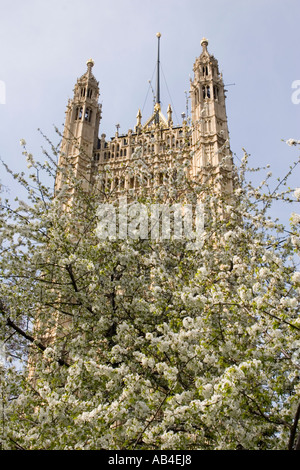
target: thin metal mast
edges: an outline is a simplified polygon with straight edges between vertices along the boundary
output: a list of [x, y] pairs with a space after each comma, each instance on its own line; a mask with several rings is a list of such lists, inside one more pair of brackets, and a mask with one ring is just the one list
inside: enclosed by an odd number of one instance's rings
[[157, 74], [156, 93], [156, 104], [155, 108], [156, 112], [155, 121], [157, 123], [159, 123], [160, 100], [160, 41], [161, 33], [157, 33], [156, 35], [158, 39], [158, 44], [157, 63]]

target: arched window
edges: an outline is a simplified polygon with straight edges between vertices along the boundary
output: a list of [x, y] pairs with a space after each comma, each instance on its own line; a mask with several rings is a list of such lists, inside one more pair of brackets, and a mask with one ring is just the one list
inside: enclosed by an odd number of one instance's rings
[[217, 100], [218, 100], [219, 96], [219, 90], [217, 86], [214, 86], [213, 89], [214, 95], [214, 99]]
[[202, 93], [203, 99], [208, 98], [210, 98], [211, 97], [210, 86], [203, 86], [202, 89]]
[[203, 76], [208, 75], [208, 67], [207, 66], [203, 66], [202, 70], [203, 74]]
[[92, 122], [91, 121], [92, 110], [90, 108], [86, 108], [84, 120], [88, 122]]

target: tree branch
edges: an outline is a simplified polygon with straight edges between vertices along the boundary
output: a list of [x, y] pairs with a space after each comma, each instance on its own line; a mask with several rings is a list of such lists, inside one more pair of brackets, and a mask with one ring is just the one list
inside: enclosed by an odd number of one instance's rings
[[[295, 438], [297, 427], [299, 421], [300, 415], [300, 403], [299, 403], [295, 416], [293, 425], [291, 429], [289, 442], [288, 449], [289, 450], [293, 450], [293, 446]], [[296, 450], [300, 450], [300, 432], [296, 443], [295, 451]]]
[[[16, 332], [27, 340], [35, 344], [43, 353], [46, 349], [46, 346], [42, 343], [36, 340], [34, 337], [30, 335], [20, 328], [8, 317], [6, 323], [6, 325], [12, 328]], [[68, 367], [69, 367], [69, 364], [61, 358], [56, 361], [61, 365], [64, 365]]]
[[[17, 333], [31, 343], [34, 343], [43, 353], [46, 349], [46, 346], [35, 338], [27, 333], [21, 328], [12, 321], [10, 317], [7, 317], [6, 322], [6, 326], [8, 326], [14, 330]], [[67, 363], [67, 362], [60, 358], [56, 361], [62, 366], [66, 366], [68, 367], [71, 365]], [[0, 299], [0, 307], [3, 313], [7, 313], [3, 303]]]

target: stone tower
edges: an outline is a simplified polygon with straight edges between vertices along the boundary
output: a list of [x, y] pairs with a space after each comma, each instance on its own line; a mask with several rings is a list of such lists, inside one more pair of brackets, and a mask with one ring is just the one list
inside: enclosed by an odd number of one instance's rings
[[[164, 182], [164, 176], [160, 171], [159, 164], [163, 163], [170, 168], [177, 166], [173, 155], [182, 153], [183, 148], [193, 151], [190, 172], [190, 177], [203, 179], [208, 173], [208, 168], [218, 176], [222, 160], [228, 156], [227, 163], [222, 167], [230, 174], [232, 170], [232, 162], [229, 144], [229, 136], [225, 104], [225, 93], [223, 80], [218, 67], [218, 61], [207, 51], [208, 41], [204, 37], [201, 42], [202, 51], [194, 64], [194, 77], [190, 82], [191, 116], [185, 116], [182, 125], [173, 126], [171, 105], [167, 110], [167, 118], [165, 118], [161, 109], [159, 76], [160, 58], [160, 42], [161, 34], [157, 32], [158, 44], [156, 97], [152, 115], [142, 124], [142, 111], [138, 110], [136, 126], [120, 136], [118, 128], [116, 134], [108, 140], [103, 133], [98, 137], [101, 114], [101, 107], [98, 103], [99, 91], [98, 83], [92, 73], [93, 61], [88, 60], [86, 73], [78, 79], [75, 86], [73, 99], [69, 101], [66, 113], [66, 119], [59, 166], [63, 166], [65, 161], [71, 162], [74, 168], [76, 178], [81, 178], [84, 189], [88, 190], [97, 180], [94, 176], [101, 175], [101, 183], [103, 191], [114, 190], [116, 194], [123, 189], [138, 190], [140, 184], [137, 177], [124, 173], [124, 169], [131, 164], [138, 147], [141, 151], [145, 163], [150, 167], [153, 177], [144, 184], [150, 191]], [[60, 189], [63, 177], [59, 173], [56, 180], [56, 189]], [[105, 171], [109, 162], [109, 174]], [[230, 191], [231, 185], [230, 181], [228, 185]]]
[[[87, 72], [79, 78], [75, 86], [73, 99], [69, 101], [67, 106], [64, 130], [61, 148], [61, 152], [59, 166], [64, 168], [64, 164], [67, 160], [74, 168], [76, 178], [81, 178], [84, 189], [88, 189], [90, 183], [91, 163], [93, 158], [94, 148], [97, 147], [99, 126], [101, 117], [101, 106], [98, 102], [99, 96], [99, 85], [92, 72], [92, 68], [95, 63], [90, 58], [87, 62]], [[56, 191], [60, 189], [63, 182], [62, 174], [58, 173], [55, 187]]]
[[191, 82], [191, 92], [190, 90], [191, 99], [192, 145], [195, 151], [193, 162], [193, 174], [194, 176], [200, 173], [208, 166], [218, 169], [221, 162], [224, 157], [230, 157], [229, 136], [225, 103], [225, 93], [222, 75], [219, 73], [218, 62], [207, 50], [208, 42], [204, 37], [201, 42], [202, 50], [201, 54], [196, 60], [194, 64], [194, 78]]

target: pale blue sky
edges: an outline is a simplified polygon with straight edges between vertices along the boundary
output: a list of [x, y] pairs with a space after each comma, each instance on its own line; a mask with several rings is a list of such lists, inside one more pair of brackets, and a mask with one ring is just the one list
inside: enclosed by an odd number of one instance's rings
[[[185, 91], [189, 89], [189, 76], [193, 74], [193, 63], [201, 51], [200, 41], [204, 35], [209, 41], [209, 50], [218, 60], [226, 84], [236, 83], [228, 87], [227, 100], [227, 111], [232, 151], [241, 159], [243, 146], [252, 156], [254, 166], [271, 164], [274, 174], [281, 176], [290, 163], [297, 158], [297, 150], [282, 143], [280, 139], [299, 138], [300, 104], [292, 104], [292, 83], [300, 78], [299, 54], [300, 34], [299, 22], [300, 12], [300, 0], [84, 0], [0, 0], [0, 79], [6, 86], [6, 104], [0, 104], [0, 156], [15, 169], [27, 167], [22, 158], [19, 140], [24, 138], [33, 154], [38, 157], [42, 140], [37, 131], [38, 126], [50, 137], [54, 137], [53, 124], [61, 128], [68, 98], [72, 97], [72, 91], [77, 78], [85, 72], [87, 59], [91, 57], [96, 61], [93, 71], [99, 81], [103, 111], [100, 132], [112, 136], [115, 131], [115, 124], [120, 123], [120, 132], [126, 132], [135, 125], [137, 110], [143, 106], [155, 66], [157, 45], [156, 32], [161, 31], [161, 63], [168, 90], [162, 78], [161, 98], [165, 115], [171, 97], [178, 119], [185, 108]], [[150, 93], [143, 114], [144, 121], [150, 115], [152, 103]], [[294, 177], [294, 184], [300, 187], [300, 173], [297, 182]], [[4, 182], [6, 178], [1, 169], [0, 179]]]

